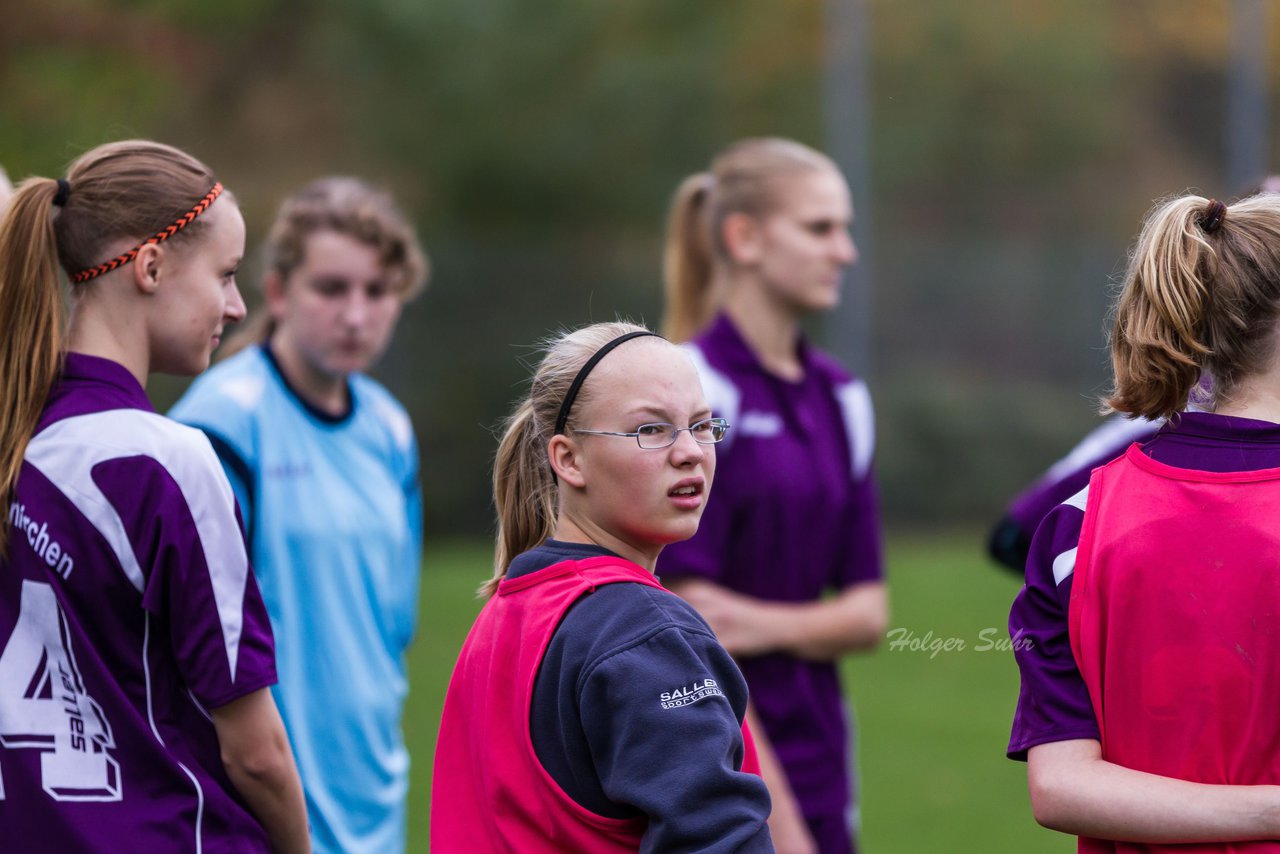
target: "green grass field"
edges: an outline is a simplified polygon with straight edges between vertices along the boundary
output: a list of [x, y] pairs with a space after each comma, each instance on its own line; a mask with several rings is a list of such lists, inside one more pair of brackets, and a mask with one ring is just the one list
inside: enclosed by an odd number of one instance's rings
[[[924, 645], [955, 638], [965, 646], [935, 653], [884, 644], [878, 651], [849, 661], [844, 671], [850, 695], [855, 701], [859, 723], [864, 851], [873, 854], [983, 851], [989, 854], [1075, 851], [1075, 840], [1037, 827], [1030, 815], [1023, 766], [1006, 760], [1003, 753], [1018, 686], [1012, 653], [992, 642], [1007, 638], [1006, 617], [1019, 582], [984, 559], [980, 534], [896, 534], [889, 538], [888, 555], [893, 614], [891, 640], [915, 639]], [[479, 607], [473, 591], [488, 574], [490, 551], [487, 543], [440, 543], [428, 550], [423, 578], [420, 634], [409, 658], [411, 689], [406, 716], [406, 734], [413, 761], [410, 807], [409, 850], [419, 853], [427, 848], [431, 763], [445, 688], [456, 654]]]

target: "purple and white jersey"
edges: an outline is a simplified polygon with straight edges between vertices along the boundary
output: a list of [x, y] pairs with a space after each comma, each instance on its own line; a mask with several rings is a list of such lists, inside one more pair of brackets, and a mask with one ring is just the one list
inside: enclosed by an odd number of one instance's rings
[[1087, 434], [1068, 454], [1058, 461], [1013, 499], [1007, 507], [1004, 515], [989, 536], [988, 549], [993, 558], [1020, 573], [1024, 572], [1032, 538], [1039, 525], [1053, 508], [1070, 498], [1086, 486], [1094, 469], [1117, 458], [1134, 442], [1145, 442], [1154, 435], [1164, 420], [1132, 419], [1117, 415], [1108, 419]]
[[1151, 438], [1163, 424], [1163, 420], [1131, 419], [1120, 416], [1113, 416], [1091, 431], [1066, 455], [1055, 463], [1022, 492], [1011, 501], [1007, 511], [1009, 517], [1033, 534], [1040, 523], [1051, 510], [1087, 486], [1092, 470], [1121, 456], [1133, 442], [1144, 442]]
[[[792, 383], [767, 372], [726, 315], [720, 315], [690, 349], [713, 411], [733, 426], [719, 447], [715, 483], [697, 533], [692, 539], [665, 547], [656, 568], [663, 580], [694, 575], [756, 598], [787, 602], [813, 602], [826, 592], [883, 579], [881, 526], [871, 461], [874, 437], [873, 414], [866, 386], [846, 373], [835, 361], [801, 341], [799, 353], [805, 377]], [[845, 708], [835, 663], [802, 660], [783, 653], [740, 659], [757, 711], [806, 816], [842, 815], [851, 802]]]
[[235, 792], [222, 765], [216, 733], [207, 711], [270, 685], [276, 678], [269, 621], [248, 564], [234, 497], [205, 435], [155, 414], [137, 380], [116, 362], [70, 353], [28, 448], [8, 512], [9, 546], [0, 571], [0, 846], [12, 851], [140, 851], [245, 852], [270, 850], [264, 831]]
[[[1023, 641], [1013, 646], [1021, 674], [1021, 688], [1008, 748], [1010, 758], [1025, 759], [1027, 750], [1039, 744], [1081, 738], [1099, 739], [1099, 732], [1087, 689], [1079, 672], [1069, 643], [1068, 612], [1076, 554], [1088, 498], [1088, 486], [1052, 510], [1034, 534], [1026, 569], [1026, 584], [1014, 601], [1009, 620], [1010, 635]], [[1280, 468], [1280, 425], [1271, 422], [1200, 412], [1184, 412], [1142, 445], [1143, 452], [1157, 461], [1171, 466], [1201, 471], [1230, 472]]]

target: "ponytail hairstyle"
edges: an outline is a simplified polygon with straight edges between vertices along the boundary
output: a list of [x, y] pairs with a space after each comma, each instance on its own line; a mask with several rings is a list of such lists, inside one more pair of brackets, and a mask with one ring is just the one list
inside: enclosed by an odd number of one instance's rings
[[730, 146], [713, 160], [710, 170], [689, 176], [678, 187], [670, 209], [664, 253], [665, 313], [662, 325], [663, 336], [674, 342], [686, 341], [698, 334], [713, 318], [724, 296], [716, 288], [715, 266], [730, 261], [722, 237], [723, 222], [731, 214], [742, 213], [761, 218], [776, 210], [787, 182], [799, 174], [816, 171], [840, 172], [829, 157], [794, 140], [765, 137], [744, 139]]
[[[142, 241], [178, 223], [209, 195], [217, 180], [202, 162], [173, 147], [149, 141], [131, 140], [101, 145], [73, 162], [65, 180], [33, 177], [22, 182], [4, 210], [0, 230], [0, 401], [0, 507], [9, 507], [24, 455], [64, 356], [66, 321], [60, 270], [80, 281], [70, 287], [73, 301], [99, 275], [129, 261], [119, 258], [109, 261], [104, 257], [110, 245], [123, 239]], [[171, 245], [190, 240], [203, 229], [204, 220], [194, 215], [164, 238]], [[0, 556], [5, 553], [9, 532], [7, 523], [0, 525]]]
[[[495, 459], [493, 483], [497, 522], [494, 576], [480, 588], [479, 595], [491, 597], [516, 556], [538, 545], [553, 534], [558, 512], [557, 481], [550, 466], [548, 444], [554, 434], [559, 410], [580, 370], [597, 351], [618, 337], [634, 332], [648, 332], [644, 327], [626, 322], [610, 322], [597, 324], [563, 334], [545, 344], [543, 357], [534, 374], [529, 394], [506, 421]], [[576, 409], [589, 396], [589, 384], [581, 386], [574, 400]]]
[[[268, 234], [264, 250], [266, 271], [278, 275], [283, 282], [305, 259], [307, 238], [318, 231], [334, 231], [372, 247], [377, 251], [383, 268], [391, 278], [392, 289], [406, 302], [425, 288], [429, 272], [429, 263], [412, 225], [388, 194], [355, 177], [332, 176], [313, 180], [287, 198], [279, 210]], [[266, 306], [261, 306], [219, 352], [220, 361], [249, 346], [263, 342], [274, 332], [274, 320]]]
[[1264, 370], [1274, 355], [1276, 326], [1280, 313], [1280, 194], [1263, 194], [1241, 200], [1230, 206], [1193, 195], [1161, 201], [1146, 220], [1130, 258], [1123, 288], [1115, 309], [1111, 346], [1115, 385], [1104, 405], [1111, 410], [1151, 418], [1174, 416], [1191, 402], [1212, 407], [1229, 398], [1241, 379]]

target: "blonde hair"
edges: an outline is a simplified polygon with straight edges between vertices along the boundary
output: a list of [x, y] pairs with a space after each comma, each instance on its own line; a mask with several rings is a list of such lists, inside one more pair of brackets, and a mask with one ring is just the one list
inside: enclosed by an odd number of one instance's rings
[[[5, 209], [0, 226], [0, 372], [0, 498], [0, 508], [9, 506], [28, 442], [33, 433], [64, 356], [66, 320], [59, 266], [69, 276], [107, 260], [103, 255], [110, 244], [121, 239], [141, 240], [172, 224], [210, 191], [216, 181], [210, 168], [174, 147], [143, 140], [129, 140], [98, 146], [77, 159], [67, 171], [68, 192], [60, 199], [58, 180], [36, 176], [23, 181]], [[203, 221], [197, 218], [168, 242], [189, 241], [202, 230]], [[8, 539], [8, 525], [0, 525], [0, 554], [4, 554]], [[71, 285], [73, 293], [93, 285]]]
[[1151, 418], [1171, 416], [1185, 408], [1201, 380], [1211, 380], [1204, 403], [1211, 405], [1229, 396], [1242, 378], [1260, 372], [1273, 356], [1276, 322], [1280, 314], [1280, 195], [1264, 193], [1229, 205], [1191, 195], [1164, 200], [1151, 211], [1132, 251], [1122, 291], [1115, 307], [1111, 346], [1115, 385], [1104, 405], [1113, 410]]
[[798, 174], [819, 171], [840, 172], [834, 162], [825, 155], [796, 141], [780, 138], [765, 137], [740, 140], [715, 157], [709, 171], [695, 173], [684, 180], [677, 189], [669, 213], [664, 254], [664, 276], [666, 307], [662, 325], [663, 335], [676, 342], [690, 340], [708, 324], [719, 307], [723, 295], [715, 292], [715, 263], [728, 260], [722, 237], [722, 226], [727, 217], [738, 212], [761, 218], [775, 210], [787, 181]]
[[[307, 239], [316, 232], [331, 231], [348, 236], [377, 250], [382, 266], [392, 278], [392, 288], [407, 302], [423, 290], [429, 275], [429, 262], [412, 225], [389, 194], [355, 177], [331, 176], [314, 180], [288, 197], [281, 206], [269, 231], [264, 248], [266, 270], [285, 280], [305, 259]], [[264, 341], [274, 332], [274, 320], [264, 305], [243, 325], [219, 353], [219, 361], [249, 346]]]
[[[559, 410], [578, 372], [596, 351], [614, 339], [629, 333], [648, 331], [642, 326], [620, 321], [597, 324], [563, 334], [544, 345], [544, 354], [534, 374], [528, 395], [505, 422], [494, 463], [493, 484], [497, 521], [494, 576], [480, 588], [480, 596], [492, 596], [515, 557], [543, 542], [553, 533], [557, 516], [558, 487], [548, 459], [548, 444], [553, 435]], [[589, 397], [589, 382], [578, 391], [574, 404], [578, 408]]]

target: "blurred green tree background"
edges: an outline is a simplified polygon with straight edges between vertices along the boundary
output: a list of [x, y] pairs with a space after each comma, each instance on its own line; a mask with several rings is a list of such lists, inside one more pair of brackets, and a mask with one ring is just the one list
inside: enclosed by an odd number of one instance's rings
[[[7, 5], [0, 47], [0, 162], [15, 180], [31, 174], [56, 176], [79, 152], [110, 139], [144, 135], [184, 146], [213, 165], [244, 206], [253, 246], [283, 195], [318, 174], [356, 173], [391, 188], [418, 223], [436, 268], [429, 290], [406, 313], [394, 348], [376, 371], [411, 408], [423, 446], [429, 535], [482, 533], [490, 528], [488, 469], [497, 424], [521, 390], [531, 344], [558, 328], [621, 315], [656, 323], [661, 313], [660, 256], [665, 207], [677, 182], [737, 136], [778, 133], [824, 147], [821, 78], [824, 39], [821, 0], [651, 0], [642, 4], [580, 0], [223, 0], [217, 4], [153, 0], [46, 0]], [[1006, 499], [1089, 429], [1108, 376], [1103, 331], [1110, 287], [1144, 213], [1155, 198], [1190, 188], [1225, 197], [1223, 158], [1229, 7], [1227, 0], [1002, 0], [871, 2], [872, 187], [852, 187], [860, 215], [874, 218], [872, 389], [878, 404], [880, 474], [891, 522], [932, 526], [992, 522]], [[178, 396], [185, 382], [157, 377], [151, 390], [161, 409]], [[814, 337], [831, 346], [842, 330], [815, 322]], [[252, 301], [257, 279], [251, 263], [240, 283]]]

